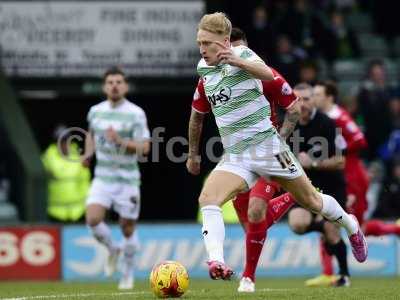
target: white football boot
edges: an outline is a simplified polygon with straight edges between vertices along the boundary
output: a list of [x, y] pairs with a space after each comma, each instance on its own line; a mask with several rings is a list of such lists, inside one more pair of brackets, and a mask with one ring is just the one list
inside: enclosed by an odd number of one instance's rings
[[104, 266], [104, 272], [106, 277], [111, 277], [117, 269], [117, 266], [118, 260], [121, 250], [120, 248], [113, 248], [110, 252], [109, 250], [109, 254]]
[[134, 285], [134, 279], [133, 274], [130, 274], [124, 275], [124, 273], [119, 282], [118, 289], [121, 290], [126, 290], [133, 289]]
[[121, 278], [119, 282], [118, 288], [121, 290], [133, 289], [134, 285], [134, 256], [135, 252], [132, 253], [132, 254], [128, 256], [124, 253], [121, 258], [120, 264]]
[[247, 293], [251, 293], [255, 292], [255, 283], [248, 277], [242, 277], [239, 284], [238, 291], [239, 292]]

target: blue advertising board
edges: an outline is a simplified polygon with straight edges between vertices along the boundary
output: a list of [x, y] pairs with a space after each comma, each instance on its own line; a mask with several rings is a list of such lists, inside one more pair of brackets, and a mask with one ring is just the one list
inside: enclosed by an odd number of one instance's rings
[[[206, 277], [208, 274], [205, 262], [207, 259], [201, 233], [201, 226], [197, 224], [161, 224], [157, 225], [140, 225], [138, 231], [141, 244], [141, 249], [135, 257], [136, 263], [135, 273], [137, 278], [147, 278], [154, 264], [166, 260], [177, 260], [186, 266], [191, 277]], [[319, 252], [319, 239], [317, 234], [310, 234], [299, 236], [292, 233], [285, 223], [275, 225], [269, 230], [267, 241], [264, 247], [257, 272], [257, 276], [261, 277], [294, 276], [312, 276], [320, 273]], [[64, 280], [104, 280], [103, 267], [107, 254], [106, 249], [91, 237], [86, 227], [82, 226], [64, 226], [62, 236], [62, 256], [63, 276]], [[369, 246], [369, 257], [366, 263], [360, 264], [355, 261], [349, 248], [349, 262], [352, 275], [371, 276], [384, 275], [388, 276], [399, 274], [400, 243], [396, 237], [388, 236], [377, 238], [368, 238]], [[243, 268], [245, 251], [244, 236], [242, 229], [239, 225], [227, 225], [226, 230], [225, 253], [225, 262], [240, 274]], [[122, 239], [119, 228], [115, 224], [112, 228], [113, 238], [117, 241]]]

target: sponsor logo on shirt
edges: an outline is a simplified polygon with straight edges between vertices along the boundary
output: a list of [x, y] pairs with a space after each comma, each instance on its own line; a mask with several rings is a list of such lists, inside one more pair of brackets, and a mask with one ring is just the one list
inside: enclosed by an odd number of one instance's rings
[[214, 106], [221, 104], [223, 104], [230, 100], [231, 96], [231, 89], [228, 87], [223, 87], [218, 91], [210, 95], [207, 95], [207, 98], [210, 103]]
[[292, 89], [288, 83], [286, 81], [282, 86], [281, 93], [284, 95], [288, 95], [292, 94]]
[[355, 123], [351, 121], [352, 122], [349, 122], [346, 126], [349, 131], [353, 133], [357, 132], [357, 127]]
[[195, 101], [200, 99], [200, 95], [197, 87], [196, 89], [193, 97]]
[[221, 72], [221, 77], [224, 77], [228, 75], [229, 71], [229, 66], [225, 66], [225, 68], [224, 66]]

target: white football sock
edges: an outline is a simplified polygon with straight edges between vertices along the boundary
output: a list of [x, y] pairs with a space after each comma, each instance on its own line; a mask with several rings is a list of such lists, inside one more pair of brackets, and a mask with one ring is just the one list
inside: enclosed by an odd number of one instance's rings
[[139, 249], [139, 241], [138, 236], [136, 230], [135, 230], [131, 236], [127, 238], [124, 238], [121, 245], [121, 248], [123, 252], [123, 263], [122, 270], [121, 270], [124, 275], [133, 274], [134, 262], [134, 255]]
[[331, 221], [337, 222], [346, 229], [348, 235], [352, 235], [358, 231], [358, 227], [357, 223], [350, 215], [346, 213], [336, 200], [332, 197], [328, 195], [320, 193], [322, 200], [322, 207], [321, 214], [326, 218]]
[[111, 235], [111, 231], [109, 227], [103, 222], [102, 222], [95, 226], [88, 226], [92, 234], [96, 239], [98, 241], [107, 247], [107, 248], [110, 252], [116, 249], [116, 245], [113, 243]]
[[201, 208], [202, 215], [203, 219], [203, 224], [202, 231], [206, 249], [208, 253], [210, 262], [215, 260], [224, 263], [223, 246], [225, 235], [225, 230], [222, 212], [221, 208], [215, 205], [208, 205]]

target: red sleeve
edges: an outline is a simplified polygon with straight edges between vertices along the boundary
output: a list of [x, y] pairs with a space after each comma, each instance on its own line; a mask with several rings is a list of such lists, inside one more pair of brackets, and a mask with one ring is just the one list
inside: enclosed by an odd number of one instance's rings
[[346, 153], [358, 152], [363, 149], [367, 147], [367, 142], [364, 135], [360, 129], [350, 116], [346, 111], [342, 110], [342, 114], [340, 116], [337, 120], [337, 125], [341, 128], [343, 136], [347, 144], [346, 149]]
[[192, 109], [193, 109], [200, 113], [206, 113], [210, 112], [211, 108], [210, 104], [207, 99], [204, 88], [204, 85], [202, 79], [199, 79], [193, 98], [192, 105]]
[[293, 90], [287, 81], [275, 70], [273, 70], [274, 75], [274, 79], [271, 81], [263, 81], [263, 88], [264, 94], [268, 97], [273, 98], [268, 101], [276, 103], [282, 108], [286, 109], [293, 103], [298, 99]]

